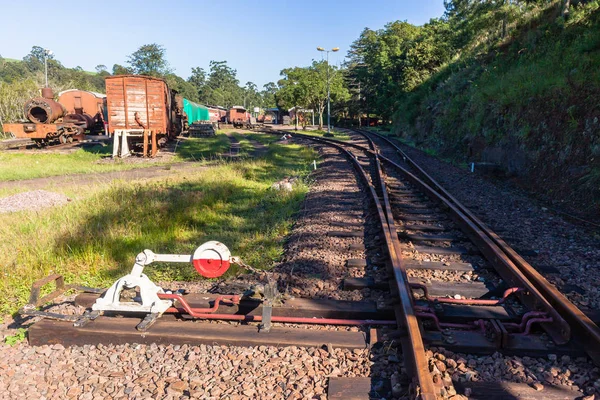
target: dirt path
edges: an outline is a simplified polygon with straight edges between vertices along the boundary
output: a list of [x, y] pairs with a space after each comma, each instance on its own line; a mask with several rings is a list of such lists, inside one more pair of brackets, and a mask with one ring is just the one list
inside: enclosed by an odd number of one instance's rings
[[[224, 157], [235, 158], [239, 157], [241, 148], [240, 142], [231, 132], [227, 132], [226, 135], [230, 141], [230, 147], [229, 152], [223, 155]], [[268, 146], [261, 143], [248, 137], [244, 138], [253, 146], [253, 150], [249, 152], [249, 156], [256, 158], [264, 156], [268, 150]]]
[[191, 162], [182, 162], [166, 166], [164, 165], [120, 171], [95, 173], [88, 173], [45, 177], [23, 180], [0, 182], [0, 189], [15, 188], [38, 189], [46, 187], [50, 185], [95, 185], [123, 179], [132, 180], [140, 180], [173, 175], [183, 171], [201, 170], [210, 167], [206, 165], [201, 165]]

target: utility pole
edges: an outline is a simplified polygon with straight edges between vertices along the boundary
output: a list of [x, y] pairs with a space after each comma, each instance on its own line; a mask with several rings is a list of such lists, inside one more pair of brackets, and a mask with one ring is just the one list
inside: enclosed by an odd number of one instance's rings
[[325, 51], [327, 54], [327, 60], [326, 64], [327, 70], [327, 135], [331, 137], [330, 120], [330, 84], [329, 69], [329, 65], [328, 56], [330, 51], [335, 52], [336, 52], [340, 49], [337, 47], [333, 48], [330, 50], [325, 50], [325, 49], [321, 47], [317, 47], [318, 52], [319, 51]]
[[49, 87], [48, 80], [48, 66], [47, 62], [48, 56], [49, 56], [53, 54], [51, 50], [45, 49], [44, 50], [44, 55], [45, 73], [45, 87], [47, 88]]

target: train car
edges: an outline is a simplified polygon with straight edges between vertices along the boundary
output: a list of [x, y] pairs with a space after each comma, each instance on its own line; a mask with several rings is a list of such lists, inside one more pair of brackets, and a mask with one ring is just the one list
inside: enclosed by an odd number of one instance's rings
[[183, 108], [183, 98], [177, 96], [175, 91], [170, 90], [165, 80], [158, 78], [146, 76], [126, 75], [105, 77], [107, 102], [108, 131], [114, 138], [113, 156], [125, 157], [131, 154], [131, 149], [143, 146], [143, 155], [155, 156], [158, 150], [158, 146], [164, 144], [168, 139], [178, 136], [183, 130], [184, 113]]
[[79, 121], [92, 133], [99, 133], [104, 131], [104, 122], [106, 119], [106, 95], [94, 92], [75, 89], [70, 89], [58, 93], [58, 102], [67, 110], [67, 119]]
[[228, 122], [232, 124], [236, 128], [241, 128], [247, 123], [248, 119], [248, 114], [245, 108], [240, 106], [234, 106], [227, 111], [227, 115], [226, 117]]
[[184, 98], [183, 99], [183, 109], [187, 117], [187, 120], [190, 125], [199, 122], [210, 121], [210, 112], [208, 108], [204, 106]]
[[210, 122], [215, 123], [224, 122], [226, 115], [227, 111], [225, 108], [217, 106], [208, 106], [209, 114], [210, 118]]
[[29, 122], [19, 123], [8, 123], [3, 125], [3, 131], [11, 134], [17, 138], [25, 138], [30, 139], [39, 146], [50, 144], [54, 142], [63, 143], [71, 142], [75, 139], [79, 139], [83, 138], [85, 132], [89, 127], [89, 121], [84, 118], [80, 118], [69, 113], [66, 107], [54, 100], [53, 92], [51, 88], [43, 88], [41, 92], [42, 96], [31, 99], [26, 102], [24, 106], [24, 118]]

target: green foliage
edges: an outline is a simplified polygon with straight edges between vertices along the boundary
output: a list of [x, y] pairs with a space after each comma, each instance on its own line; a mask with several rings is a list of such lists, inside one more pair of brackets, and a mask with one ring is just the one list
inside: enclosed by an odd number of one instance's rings
[[18, 328], [15, 334], [7, 336], [4, 339], [4, 343], [10, 346], [13, 346], [25, 340], [26, 339], [27, 331], [25, 328]]
[[153, 42], [152, 44], [143, 45], [128, 57], [127, 63], [128, 63], [132, 72], [136, 74], [155, 76], [162, 77], [172, 72], [166, 59], [166, 49], [162, 46]]
[[278, 105], [288, 109], [296, 106], [315, 109], [319, 114], [319, 127], [322, 128], [323, 124], [323, 115], [327, 101], [327, 86], [328, 80], [331, 102], [342, 102], [348, 99], [349, 93], [344, 81], [343, 72], [334, 66], [328, 65], [327, 61], [313, 61], [312, 65], [308, 67], [300, 67], [288, 68], [281, 71], [282, 78], [279, 82], [280, 89], [277, 94]]
[[17, 80], [9, 83], [0, 81], [0, 124], [16, 121], [24, 118], [23, 111], [23, 104], [29, 99], [38, 95], [39, 93], [38, 87], [36, 83], [33, 79], [29, 78], [30, 79]]

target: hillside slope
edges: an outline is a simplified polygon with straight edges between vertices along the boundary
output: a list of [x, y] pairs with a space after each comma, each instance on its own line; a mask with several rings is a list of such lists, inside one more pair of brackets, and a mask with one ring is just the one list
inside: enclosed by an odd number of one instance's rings
[[484, 53], [463, 55], [443, 68], [401, 99], [394, 120], [394, 132], [415, 142], [417, 146], [434, 149], [442, 155], [461, 161], [484, 161], [500, 164], [509, 176], [517, 177], [517, 181], [551, 200], [591, 214], [600, 215], [600, 15], [596, 1], [574, 9], [566, 22], [556, 14], [556, 8], [550, 8], [518, 27], [511, 37]]

